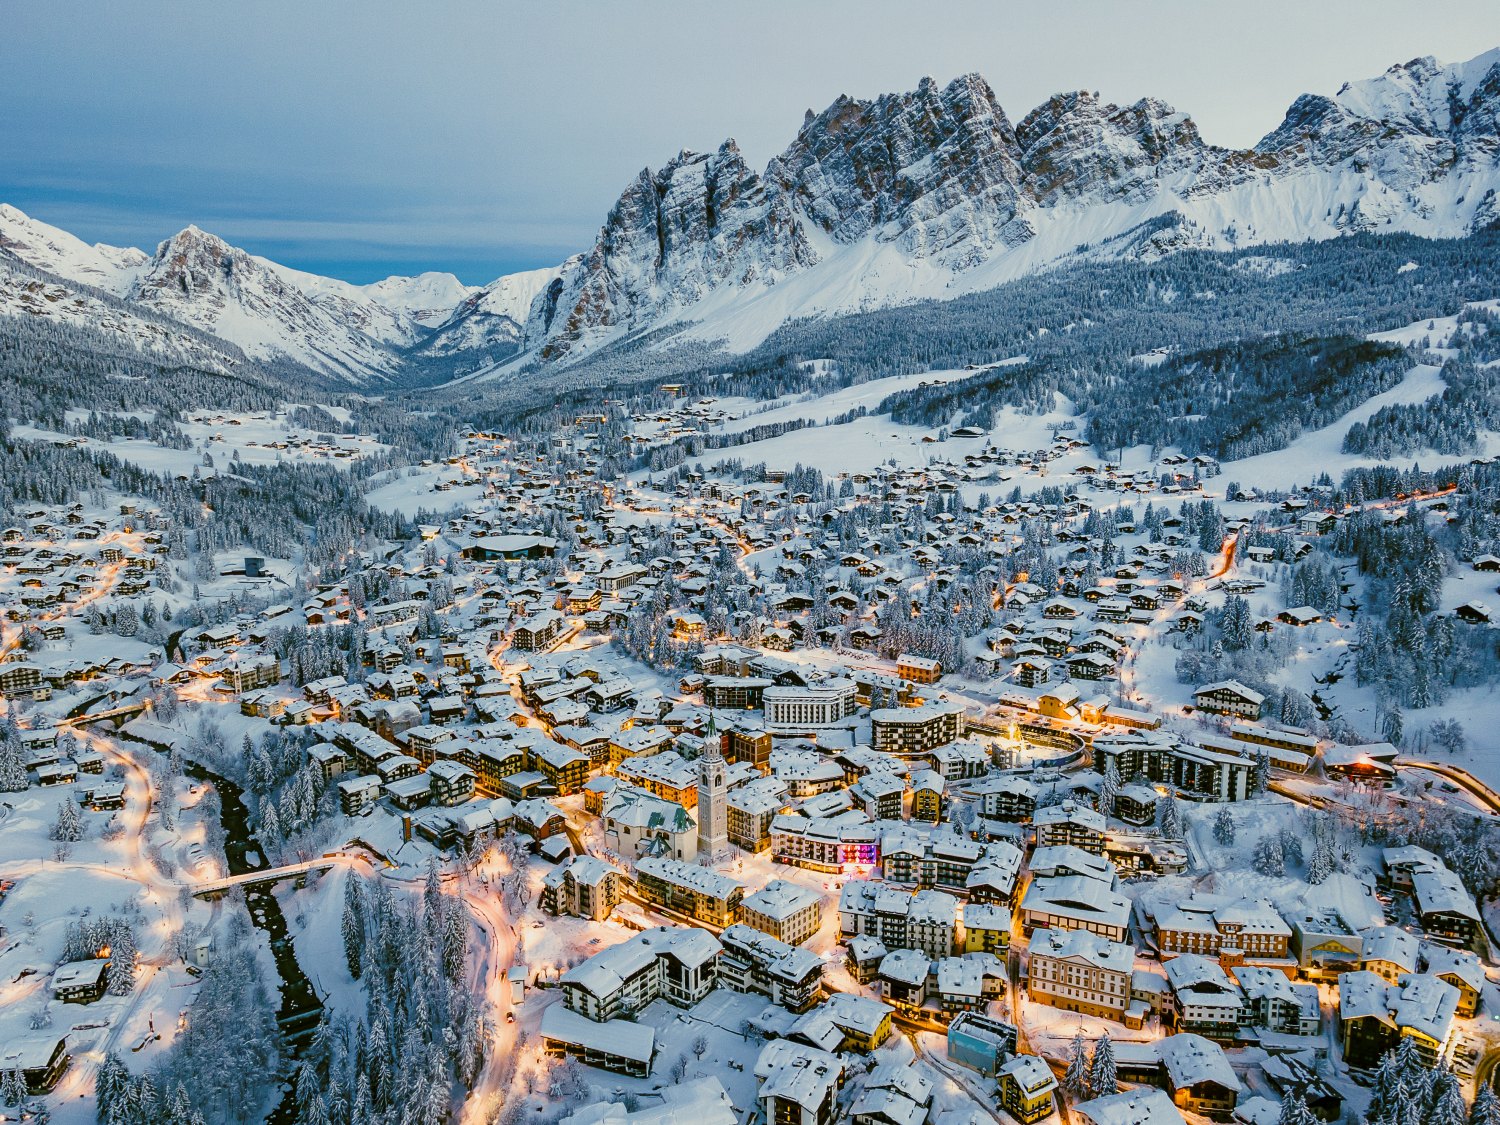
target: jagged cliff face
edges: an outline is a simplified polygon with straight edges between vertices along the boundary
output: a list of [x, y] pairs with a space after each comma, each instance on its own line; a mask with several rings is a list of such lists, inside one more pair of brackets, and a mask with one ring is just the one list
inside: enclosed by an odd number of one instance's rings
[[566, 344], [553, 351], [553, 341], [570, 341], [596, 328], [637, 327], [637, 319], [668, 305], [687, 306], [721, 285], [773, 284], [779, 276], [817, 261], [786, 197], [767, 191], [765, 181], [748, 168], [732, 139], [712, 155], [683, 151], [657, 173], [645, 168], [630, 184], [610, 212], [591, 252], [567, 262], [558, 278], [535, 299], [527, 316], [523, 347], [540, 347], [544, 356], [566, 353]]
[[976, 75], [865, 101], [841, 97], [819, 115], [810, 113], [793, 142], [757, 177], [730, 141], [714, 155], [682, 153], [658, 172], [644, 170], [622, 193], [589, 251], [567, 264], [556, 282], [533, 302], [521, 342], [549, 359], [578, 353], [630, 331], [702, 317], [705, 337], [723, 320], [730, 343], [751, 343], [790, 315], [831, 312], [982, 288], [1083, 252], [1154, 256], [1189, 247], [1221, 248], [1280, 239], [1324, 238], [1355, 230], [1403, 230], [1457, 237], [1500, 216], [1500, 50], [1454, 67], [1419, 58], [1329, 97], [1306, 95], [1293, 104], [1281, 125], [1250, 150], [1232, 151], [1205, 144], [1191, 118], [1154, 98], [1119, 107], [1086, 92], [1058, 94], [1013, 125], [986, 83]]
[[1144, 99], [1126, 108], [1100, 102], [1096, 94], [1077, 92], [1057, 95], [1027, 115], [1017, 129], [1027, 194], [1043, 207], [1074, 200], [1105, 202], [1113, 200], [1142, 201], [1161, 191], [1163, 177], [1198, 174], [1217, 154], [1200, 139], [1197, 127], [1187, 115], [1156, 99]]
[[895, 243], [912, 256], [966, 265], [980, 246], [1004, 243], [1017, 212], [1028, 205], [1020, 188], [1024, 175], [1015, 131], [985, 81], [973, 75], [956, 80], [941, 90], [928, 78], [911, 94], [884, 96], [869, 104], [842, 97], [820, 115], [806, 122], [793, 144], [771, 164], [766, 175], [778, 194], [837, 243], [851, 243], [868, 236]]

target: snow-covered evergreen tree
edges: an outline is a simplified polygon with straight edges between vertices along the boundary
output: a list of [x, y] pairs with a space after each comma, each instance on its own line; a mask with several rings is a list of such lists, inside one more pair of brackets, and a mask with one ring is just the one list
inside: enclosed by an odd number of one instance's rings
[[1216, 815], [1213, 826], [1213, 834], [1215, 841], [1222, 846], [1229, 847], [1234, 844], [1236, 837], [1236, 828], [1233, 816], [1227, 805], [1222, 805]]
[[1121, 781], [1117, 760], [1114, 756], [1110, 756], [1106, 762], [1098, 800], [1098, 811], [1107, 818], [1113, 816], [1115, 801], [1121, 786]]
[[1063, 1078], [1063, 1088], [1068, 1097], [1074, 1101], [1087, 1100], [1090, 1096], [1090, 1072], [1088, 1050], [1081, 1032], [1073, 1040], [1070, 1049], [1069, 1063]]
[[59, 805], [57, 815], [49, 831], [49, 838], [57, 842], [70, 843], [82, 840], [85, 834], [86, 826], [76, 803], [70, 795], [66, 795]]
[[133, 929], [127, 925], [118, 928], [112, 938], [109, 950], [109, 958], [106, 968], [106, 987], [109, 994], [116, 996], [128, 995], [134, 988], [139, 957]]
[[1488, 1084], [1481, 1084], [1476, 1093], [1468, 1115], [1468, 1125], [1500, 1125], [1500, 1100]]
[[1106, 1031], [1095, 1045], [1090, 1063], [1089, 1076], [1090, 1097], [1096, 1098], [1108, 1096], [1118, 1092], [1117, 1066], [1110, 1037]]
[[25, 765], [20, 737], [13, 724], [8, 721], [0, 731], [0, 792], [23, 792], [30, 786]]
[[1268, 748], [1261, 747], [1256, 754], [1252, 784], [1253, 795], [1258, 797], [1263, 796], [1268, 792], [1270, 780], [1270, 760]]
[[351, 873], [346, 877], [341, 925], [341, 930], [348, 971], [355, 980], [360, 979], [362, 973], [366, 938], [363, 881]]
[[1158, 798], [1156, 809], [1156, 826], [1163, 839], [1175, 841], [1182, 840], [1184, 829], [1181, 810], [1173, 794], [1169, 793]]
[[1286, 864], [1279, 834], [1267, 833], [1257, 841], [1252, 858], [1252, 866], [1260, 874], [1273, 877], [1280, 877], [1286, 875]]

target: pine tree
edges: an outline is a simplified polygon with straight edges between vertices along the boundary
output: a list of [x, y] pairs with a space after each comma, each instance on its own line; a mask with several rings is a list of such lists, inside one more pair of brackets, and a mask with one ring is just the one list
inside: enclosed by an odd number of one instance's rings
[[366, 927], [363, 882], [357, 874], [349, 871], [345, 883], [344, 903], [341, 925], [347, 966], [352, 978], [359, 980], [363, 970], [363, 957], [366, 941]]
[[461, 978], [467, 961], [469, 930], [468, 912], [461, 901], [449, 909], [443, 937], [442, 959], [445, 973], [450, 980], [457, 981]]
[[1269, 752], [1267, 748], [1261, 746], [1256, 755], [1253, 782], [1253, 796], [1263, 796], [1268, 792], [1270, 781], [1270, 763]]
[[1288, 1088], [1283, 1094], [1277, 1125], [1317, 1125], [1317, 1121], [1307, 1105], [1304, 1094]]
[[1488, 1084], [1482, 1084], [1477, 1091], [1468, 1116], [1468, 1125], [1500, 1125], [1500, 1100]]
[[1227, 651], [1238, 651], [1249, 647], [1253, 638], [1253, 620], [1248, 601], [1241, 595], [1230, 595], [1225, 602], [1221, 619], [1221, 627], [1223, 646]]
[[114, 1121], [114, 1106], [124, 1093], [131, 1080], [129, 1072], [120, 1058], [113, 1052], [108, 1052], [96, 1072], [96, 1098], [99, 1120], [107, 1122]]
[[1230, 847], [1235, 843], [1236, 835], [1236, 828], [1233, 816], [1227, 805], [1222, 805], [1216, 815], [1213, 826], [1213, 835], [1216, 842], [1225, 847]]
[[1115, 801], [1121, 785], [1121, 780], [1116, 757], [1112, 755], [1106, 760], [1098, 802], [1098, 811], [1106, 818], [1113, 816]]
[[111, 936], [109, 960], [106, 969], [106, 987], [109, 994], [115, 996], [128, 995], [134, 988], [137, 968], [138, 954], [133, 930], [127, 925], [119, 925]]
[[1173, 794], [1169, 793], [1157, 799], [1156, 820], [1158, 831], [1164, 840], [1181, 840], [1183, 836], [1183, 826], [1180, 808]]
[[1091, 1097], [1098, 1098], [1113, 1094], [1118, 1091], [1117, 1066], [1110, 1037], [1106, 1031], [1096, 1043], [1090, 1065], [1089, 1082]]
[[26, 1084], [20, 1070], [12, 1069], [5, 1071], [0, 1077], [0, 1104], [10, 1107], [20, 1107], [27, 1096]]
[[1441, 1065], [1433, 1072], [1428, 1104], [1422, 1119], [1426, 1125], [1466, 1125], [1467, 1111], [1458, 1079], [1446, 1065]]
[[1090, 1095], [1089, 1068], [1086, 1044], [1080, 1031], [1073, 1041], [1068, 1066], [1063, 1079], [1063, 1089], [1070, 1099], [1077, 1101], [1087, 1100]]
[[85, 833], [85, 825], [76, 803], [71, 796], [66, 796], [59, 805], [57, 816], [49, 832], [50, 839], [60, 842], [69, 843], [76, 842], [82, 839]]
[[1285, 859], [1278, 835], [1268, 833], [1257, 841], [1252, 859], [1252, 866], [1260, 874], [1273, 877], [1285, 876], [1286, 870]]
[[0, 741], [0, 792], [21, 792], [29, 788], [29, 782], [21, 752], [20, 738], [10, 736], [9, 731]]

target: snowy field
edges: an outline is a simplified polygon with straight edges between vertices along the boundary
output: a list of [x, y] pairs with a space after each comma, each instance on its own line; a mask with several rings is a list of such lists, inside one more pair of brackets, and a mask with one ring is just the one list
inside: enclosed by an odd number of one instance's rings
[[[739, 418], [715, 428], [713, 432], [736, 433], [755, 426], [790, 422], [803, 419], [819, 423], [860, 407], [873, 411], [888, 395], [927, 384], [941, 384], [976, 376], [980, 371], [969, 369], [950, 369], [895, 376], [858, 383], [822, 396], [811, 396], [789, 401], [781, 400], [767, 409], [765, 404], [741, 414]], [[1022, 356], [992, 365], [998, 367], [1024, 363], [1026, 357]], [[722, 409], [732, 410], [733, 406], [720, 399], [714, 404]]]
[[[444, 512], [472, 505], [484, 497], [484, 485], [466, 475], [460, 467], [451, 465], [434, 465], [393, 471], [375, 478], [365, 499], [374, 508], [412, 518], [419, 510]], [[441, 482], [452, 482], [452, 487], [442, 492], [434, 487]]]
[[[143, 439], [118, 437], [111, 441], [68, 435], [27, 425], [16, 425], [12, 431], [16, 436], [48, 441], [73, 441], [85, 448], [107, 452], [145, 470], [188, 477], [196, 468], [201, 475], [211, 475], [216, 471], [232, 471], [233, 462], [250, 465], [321, 461], [340, 466], [389, 448], [373, 438], [361, 435], [323, 434], [291, 426], [285, 411], [224, 415], [202, 412], [188, 415], [178, 426], [193, 441], [190, 449], [167, 448]], [[205, 455], [212, 460], [211, 468], [205, 461]]]

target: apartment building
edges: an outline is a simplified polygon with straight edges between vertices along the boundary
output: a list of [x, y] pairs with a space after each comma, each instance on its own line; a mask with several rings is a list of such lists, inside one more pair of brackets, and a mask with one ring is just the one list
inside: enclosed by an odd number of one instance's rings
[[861, 815], [854, 818], [819, 817], [813, 818], [792, 814], [778, 814], [771, 821], [770, 834], [772, 856], [776, 862], [831, 873], [873, 868], [879, 864], [880, 848], [877, 828]]
[[1123, 1022], [1130, 1004], [1134, 949], [1127, 944], [1084, 931], [1045, 928], [1036, 930], [1031, 938], [1028, 977], [1028, 996], [1032, 1001], [1064, 1010], [1097, 1016]]
[[726, 797], [727, 835], [730, 842], [747, 851], [758, 854], [772, 846], [772, 823], [786, 806], [786, 784], [774, 775], [756, 779], [731, 789]]
[[760, 890], [742, 900], [742, 919], [744, 924], [789, 945], [799, 945], [816, 934], [822, 923], [822, 897], [814, 890], [785, 880], [777, 879], [768, 883]]
[[660, 927], [643, 932], [628, 940], [606, 948], [562, 975], [560, 983], [566, 1008], [597, 1023], [632, 1018], [655, 999], [664, 999], [683, 1008], [700, 1002], [717, 983], [717, 965], [722, 949], [719, 941], [707, 931], [694, 927]]
[[965, 730], [965, 716], [962, 707], [955, 703], [933, 702], [914, 707], [876, 708], [870, 712], [872, 728], [872, 746], [875, 751], [910, 757], [929, 754], [932, 750], [961, 738]]
[[888, 950], [917, 949], [933, 960], [949, 956], [958, 950], [958, 899], [939, 890], [920, 890], [913, 893], [868, 880], [848, 880], [841, 889], [839, 910], [841, 932], [845, 935], [867, 935], [877, 937]]
[[767, 688], [762, 697], [767, 728], [784, 733], [804, 730], [809, 731], [836, 725], [854, 713], [856, 688], [853, 681], [839, 678], [804, 687], [782, 686]]
[[744, 892], [744, 886], [735, 880], [703, 867], [676, 859], [649, 857], [639, 860], [636, 869], [636, 892], [646, 901], [678, 911], [706, 924], [725, 927], [739, 920]]
[[586, 855], [573, 857], [544, 874], [540, 903], [543, 909], [557, 915], [569, 915], [600, 922], [606, 919], [621, 901], [630, 880], [624, 872], [595, 857]]
[[724, 930], [720, 937], [723, 952], [718, 962], [719, 984], [737, 991], [765, 995], [774, 1003], [794, 1012], [804, 1012], [817, 1002], [822, 988], [822, 961], [815, 953], [796, 947], [743, 923], [737, 923]]

